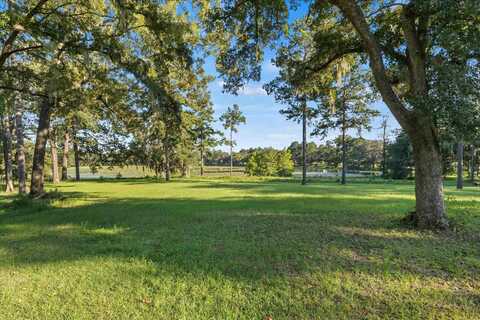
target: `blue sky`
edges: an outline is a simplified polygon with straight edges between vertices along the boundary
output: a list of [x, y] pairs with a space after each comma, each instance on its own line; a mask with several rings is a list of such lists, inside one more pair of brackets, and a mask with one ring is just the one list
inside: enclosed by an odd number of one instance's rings
[[[279, 112], [284, 106], [275, 102], [274, 98], [270, 96], [262, 89], [262, 85], [274, 78], [277, 74], [277, 70], [275, 66], [271, 64], [272, 53], [266, 57], [262, 70], [262, 78], [260, 82], [250, 82], [237, 96], [229, 94], [222, 93], [222, 80], [218, 78], [210, 84], [210, 89], [215, 112], [216, 120], [230, 106], [236, 103], [245, 115], [247, 120], [247, 124], [239, 126], [239, 131], [235, 137], [237, 144], [236, 149], [255, 147], [267, 147], [284, 148], [291, 144], [292, 141], [301, 141], [301, 125], [295, 122], [286, 120]], [[373, 104], [372, 108], [379, 110], [382, 114], [388, 116], [389, 129], [397, 129], [399, 125], [390, 113], [384, 103], [380, 101]], [[382, 132], [380, 129], [380, 124], [382, 120], [380, 116], [372, 122], [373, 128], [371, 132], [363, 132], [363, 137], [371, 139], [380, 139]], [[215, 67], [215, 63], [213, 58], [209, 58], [206, 62], [205, 68], [208, 73], [214, 76], [218, 76]], [[223, 130], [222, 124], [217, 121], [214, 126], [219, 130]], [[333, 131], [326, 139], [333, 139], [338, 133]], [[310, 140], [314, 141], [318, 144], [322, 141], [317, 137], [311, 137]], [[357, 135], [352, 129], [351, 135]]]

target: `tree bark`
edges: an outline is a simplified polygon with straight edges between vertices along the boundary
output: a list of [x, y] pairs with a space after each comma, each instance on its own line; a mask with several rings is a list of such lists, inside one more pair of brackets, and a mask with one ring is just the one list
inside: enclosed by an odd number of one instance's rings
[[346, 120], [345, 107], [342, 114], [342, 163], [341, 182], [342, 186], [346, 184], [346, 175], [347, 167], [346, 169], [347, 164], [346, 157]]
[[230, 128], [230, 176], [234, 175], [233, 174], [233, 130], [234, 129]]
[[203, 176], [204, 176], [204, 153], [203, 140], [202, 142], [202, 146], [200, 148], [200, 175]]
[[306, 108], [306, 104], [303, 100], [302, 105], [303, 103], [302, 118], [302, 181], [302, 185], [306, 185], [307, 181], [306, 182], [307, 170], [307, 119]]
[[56, 135], [55, 130], [50, 130], [50, 139], [49, 139], [51, 155], [52, 169], [52, 180], [53, 184], [58, 184], [60, 181], [59, 177], [58, 158], [58, 153]]
[[472, 143], [470, 153], [471, 151], [470, 158], [470, 179], [471, 183], [474, 183], [475, 179], [475, 164], [476, 152], [475, 147]]
[[38, 125], [33, 157], [31, 182], [30, 193], [31, 196], [38, 196], [44, 194], [44, 167], [46, 147], [49, 131], [51, 110], [52, 108], [52, 103], [49, 98], [43, 98], [40, 108], [39, 120]]
[[459, 140], [457, 144], [457, 179], [456, 186], [458, 190], [464, 189], [463, 188], [463, 183], [464, 185], [463, 177], [463, 173], [464, 167], [463, 169], [464, 151], [464, 145], [463, 141]]
[[15, 122], [16, 144], [16, 149], [17, 170], [19, 189], [19, 194], [23, 195], [27, 193], [26, 186], [26, 168], [25, 151], [24, 138], [23, 115], [23, 108], [18, 101], [15, 105]]
[[165, 143], [164, 147], [165, 161], [164, 172], [165, 170], [165, 179], [167, 182], [170, 181], [171, 177], [170, 172], [170, 163], [168, 146]]
[[184, 160], [182, 160], [181, 165], [181, 174], [182, 178], [187, 178], [188, 176], [188, 170], [189, 172], [188, 166]]
[[64, 138], [63, 152], [62, 159], [62, 178], [61, 176], [62, 181], [64, 181], [68, 180], [68, 159], [69, 151], [70, 137], [68, 131], [65, 131]]
[[445, 210], [443, 192], [442, 160], [439, 146], [432, 128], [425, 124], [422, 126], [418, 126], [418, 130], [415, 134], [411, 134], [411, 140], [413, 148], [413, 154], [415, 165], [415, 176], [416, 210], [413, 216], [413, 220], [418, 227], [423, 228], [433, 228], [444, 229], [448, 227], [448, 222], [445, 215]]
[[9, 193], [14, 191], [13, 177], [12, 158], [12, 139], [10, 127], [10, 123], [9, 116], [6, 111], [3, 117], [3, 145], [4, 157], [5, 179], [5, 192]]
[[76, 135], [75, 135], [73, 143], [74, 154], [75, 168], [75, 179], [76, 181], [80, 181], [81, 177], [80, 176], [80, 160], [79, 147]]
[[386, 150], [387, 146], [387, 119], [385, 118], [382, 124], [383, 130], [383, 138], [382, 157], [382, 175], [384, 179], [387, 177], [387, 154]]

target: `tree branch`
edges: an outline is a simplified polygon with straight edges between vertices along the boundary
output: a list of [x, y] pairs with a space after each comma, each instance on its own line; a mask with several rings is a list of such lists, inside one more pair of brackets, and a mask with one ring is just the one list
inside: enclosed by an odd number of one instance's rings
[[352, 24], [362, 40], [363, 47], [370, 57], [370, 66], [378, 89], [381, 94], [384, 101], [404, 129], [410, 127], [410, 123], [408, 120], [410, 112], [402, 103], [398, 96], [395, 93], [388, 79], [386, 69], [384, 63], [382, 53], [378, 41], [374, 36], [370, 29], [362, 10], [353, 0], [329, 0], [329, 2], [336, 6], [341, 10], [343, 14]]
[[404, 6], [400, 17], [401, 25], [406, 39], [408, 58], [408, 62], [410, 77], [410, 90], [416, 94], [414, 95], [424, 95], [427, 90], [427, 85], [425, 69], [425, 64], [423, 48], [419, 38], [415, 21], [417, 17], [411, 8], [407, 6]]
[[35, 45], [33, 46], [26, 47], [22, 48], [19, 48], [12, 50], [8, 52], [5, 53], [10, 56], [11, 55], [17, 53], [31, 50], [38, 49], [43, 47], [43, 45]]
[[339, 52], [336, 52], [327, 59], [324, 63], [310, 67], [311, 64], [308, 64], [305, 68], [306, 71], [314, 72], [315, 73], [321, 71], [325, 69], [337, 60], [349, 54], [357, 53], [361, 53], [364, 52], [363, 48], [360, 46], [357, 47], [349, 48]]
[[48, 95], [41, 93], [32, 91], [25, 88], [18, 88], [4, 85], [0, 85], [0, 89], [3, 90], [19, 92], [27, 94], [33, 96], [41, 97], [46, 98], [48, 97]]
[[[10, 33], [3, 45], [0, 55], [0, 70], [1, 70], [6, 61], [11, 54], [15, 51], [11, 49], [15, 41], [21, 32], [23, 32], [21, 25], [17, 25]], [[49, 0], [39, 0], [36, 6], [31, 10], [27, 14], [22, 20], [22, 24], [25, 24], [31, 20]]]

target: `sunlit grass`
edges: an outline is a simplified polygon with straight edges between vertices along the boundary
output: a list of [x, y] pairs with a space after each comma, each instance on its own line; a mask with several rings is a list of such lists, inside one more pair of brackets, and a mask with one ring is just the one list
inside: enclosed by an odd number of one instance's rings
[[13, 198], [2, 195], [3, 207], [0, 217], [0, 319], [263, 319], [270, 316], [274, 319], [477, 319], [480, 312], [480, 188], [468, 187], [461, 192], [447, 186], [447, 207], [456, 230], [445, 234], [414, 230], [401, 223], [401, 218], [414, 208], [413, 185], [408, 183], [355, 183], [343, 187], [333, 182], [319, 182], [303, 187], [292, 181], [246, 178], [181, 180], [165, 183], [152, 180], [111, 180], [61, 184], [57, 187], [64, 198], [34, 204], [27, 202], [17, 206], [7, 205]]

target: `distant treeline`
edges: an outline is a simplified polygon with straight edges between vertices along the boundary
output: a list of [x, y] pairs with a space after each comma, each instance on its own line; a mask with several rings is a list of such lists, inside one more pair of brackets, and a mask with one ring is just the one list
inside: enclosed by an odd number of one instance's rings
[[[349, 171], [376, 171], [383, 172], [383, 164], [385, 160], [386, 178], [403, 179], [414, 176], [413, 151], [407, 135], [399, 129], [385, 144], [385, 157], [384, 153], [384, 142], [380, 140], [374, 140], [347, 136], [347, 166]], [[309, 142], [307, 146], [308, 171], [325, 170], [337, 171], [341, 169], [341, 141], [339, 137], [321, 144]], [[254, 148], [242, 149], [233, 153], [233, 160], [234, 166], [246, 166], [251, 156], [255, 153], [264, 153], [270, 151], [280, 151], [270, 147], [266, 148]], [[442, 149], [445, 175], [454, 173], [456, 166], [456, 147], [454, 143], [444, 143]], [[209, 166], [226, 166], [230, 163], [229, 153], [221, 150], [212, 150], [206, 155], [205, 164]], [[294, 141], [286, 149], [290, 152], [295, 166], [300, 168], [302, 147], [301, 142]], [[468, 164], [471, 159], [465, 159], [465, 167], [469, 168]]]

